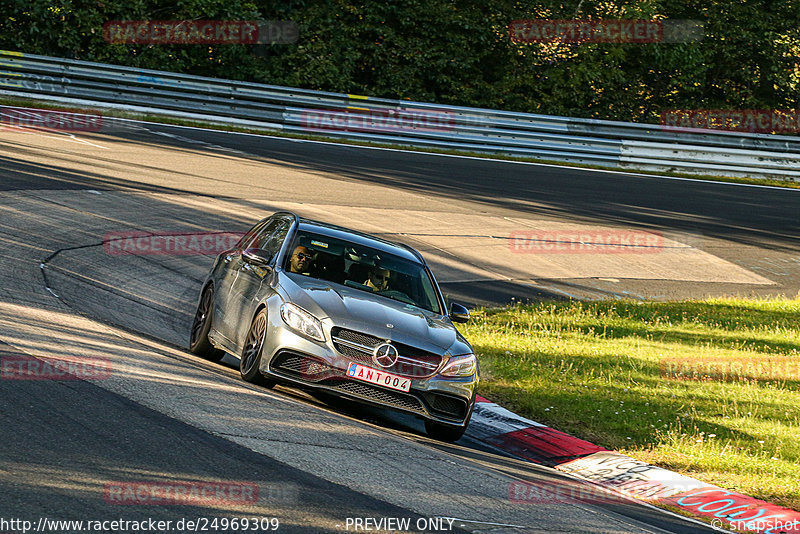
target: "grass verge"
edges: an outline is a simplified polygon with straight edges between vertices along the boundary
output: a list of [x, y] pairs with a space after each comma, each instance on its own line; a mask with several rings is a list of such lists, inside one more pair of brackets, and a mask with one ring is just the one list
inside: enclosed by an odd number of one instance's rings
[[492, 310], [477, 310], [464, 332], [473, 345], [481, 363], [482, 380], [479, 393], [520, 414], [605, 447], [700, 480], [800, 511], [800, 300], [776, 299], [762, 300], [714, 299], [702, 301], [670, 302], [615, 301], [543, 303]]
[[[408, 151], [471, 157], [486, 159], [546, 164], [586, 169], [614, 171], [651, 176], [661, 176], [723, 182], [773, 186], [800, 190], [800, 183], [791, 180], [763, 179], [723, 176], [716, 176], [664, 171], [653, 171], [569, 162], [536, 158], [518, 157], [501, 154], [464, 151], [394, 144], [366, 142], [319, 135], [306, 135], [263, 128], [234, 126], [212, 121], [213, 117], [206, 121], [186, 119], [165, 115], [126, 111], [98, 106], [105, 117], [112, 117], [172, 125], [205, 128], [215, 130], [263, 135], [293, 139], [328, 142], [350, 145], [403, 150]], [[33, 107], [41, 109], [67, 109], [73, 112], [81, 112], [73, 105], [56, 103], [52, 101], [44, 101], [19, 97], [0, 97], [0, 105], [24, 107]], [[92, 111], [88, 106], [84, 106], [85, 111]]]

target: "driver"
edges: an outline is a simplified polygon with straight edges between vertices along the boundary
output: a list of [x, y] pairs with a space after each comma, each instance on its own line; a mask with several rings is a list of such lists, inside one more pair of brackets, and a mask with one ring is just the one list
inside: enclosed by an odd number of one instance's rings
[[376, 265], [370, 269], [369, 277], [363, 284], [375, 291], [387, 291], [390, 278], [390, 270], [382, 268]]
[[293, 251], [290, 263], [290, 272], [304, 274], [308, 275], [311, 267], [311, 261], [313, 257], [307, 247], [303, 246], [297, 246]]

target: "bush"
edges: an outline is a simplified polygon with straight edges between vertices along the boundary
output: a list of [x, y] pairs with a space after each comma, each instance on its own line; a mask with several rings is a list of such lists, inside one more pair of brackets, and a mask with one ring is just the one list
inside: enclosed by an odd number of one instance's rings
[[[529, 5], [505, 0], [399, 0], [392, 2], [356, 2], [349, 0], [286, 1], [281, 3], [186, 0], [175, 4], [154, 0], [80, 2], [67, 0], [0, 0], [3, 12], [13, 14], [0, 21], [0, 47], [24, 52], [289, 86], [451, 104], [581, 117], [657, 122], [662, 109], [735, 108], [792, 109], [798, 107], [798, 54], [800, 50], [800, 5], [787, 0], [755, 0], [737, 3], [714, 1], [581, 2], [568, 5], [550, 0]], [[293, 20], [300, 26], [300, 40], [291, 45], [114, 45], [104, 42], [101, 26], [108, 20]], [[514, 44], [509, 39], [507, 25], [512, 20], [545, 18], [690, 19], [704, 22], [705, 38], [699, 42], [676, 44], [544, 43]]]

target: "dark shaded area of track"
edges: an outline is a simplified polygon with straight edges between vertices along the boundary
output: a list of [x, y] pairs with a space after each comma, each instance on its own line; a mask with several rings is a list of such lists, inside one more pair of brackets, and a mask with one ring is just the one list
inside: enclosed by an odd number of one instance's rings
[[[385, 150], [371, 150], [332, 144], [323, 144], [154, 125], [147, 125], [150, 130], [170, 132], [185, 137], [239, 150], [289, 167], [332, 174], [346, 179], [370, 182], [420, 192], [446, 196], [527, 213], [581, 221], [611, 223], [698, 233], [762, 247], [797, 249], [800, 244], [800, 191], [658, 177], [601, 171], [440, 156]], [[164, 138], [164, 143], [180, 147], [183, 143]]]
[[[668, 299], [701, 298], [707, 295], [795, 296], [800, 290], [800, 191], [794, 190], [664, 178], [621, 173], [422, 154], [176, 127], [165, 125], [128, 123], [87, 139], [101, 143], [108, 137], [127, 142], [191, 151], [274, 164], [340, 181], [345, 189], [348, 182], [374, 184], [480, 206], [495, 215], [569, 221], [587, 225], [636, 227], [678, 236], [689, 234], [700, 241], [693, 246], [769, 279], [777, 285], [748, 286], [710, 282], [687, 283], [676, 280], [627, 280], [613, 288], [591, 280], [569, 280], [567, 286], [548, 280], [538, 286], [514, 280], [490, 280], [443, 284], [443, 290], [454, 299], [469, 304], [501, 305], [519, 301], [570, 298], [645, 298]], [[103, 168], [115, 162], [102, 154], [93, 156], [94, 170], [76, 172], [70, 156], [54, 153], [46, 164], [28, 159], [24, 140], [15, 140], [14, 156], [0, 156], [0, 191], [50, 189], [136, 190], [159, 193], [198, 194], [177, 184], [153, 185], [111, 176]], [[140, 173], [159, 168], [157, 162], [140, 161], [135, 165]], [[328, 191], [309, 191], [309, 199], [323, 198]], [[225, 197], [225, 177], [221, 177], [219, 196]]]
[[[236, 157], [257, 159], [307, 171], [449, 197], [536, 215], [609, 224], [620, 224], [698, 233], [763, 247], [796, 249], [800, 243], [800, 191], [676, 179], [602, 171], [522, 164], [473, 158], [459, 158], [386, 150], [373, 150], [338, 144], [325, 144], [231, 133], [148, 124], [147, 128], [203, 142], [192, 146], [193, 150], [203, 150], [205, 143], [241, 151]], [[108, 183], [100, 172], [96, 176], [76, 173], [56, 164], [44, 166], [27, 162], [23, 152], [16, 158], [0, 157], [0, 190], [39, 189], [77, 189], [89, 187], [104, 189], [138, 189], [176, 193], [180, 188], [141, 186], [130, 182]], [[118, 138], [152, 142], [152, 137], [134, 129], [122, 129], [110, 135]], [[158, 137], [158, 145], [185, 148], [184, 140]]]
[[[320, 526], [320, 517], [329, 523], [345, 523], [346, 517], [420, 517], [413, 513], [324, 480], [164, 415], [82, 380], [56, 381], [4, 380], [0, 389], [0, 420], [3, 430], [3, 467], [14, 471], [0, 476], [3, 516], [37, 522], [39, 517], [61, 520], [107, 520], [111, 518], [139, 521], [151, 518], [158, 521], [205, 518], [240, 516], [277, 517], [281, 523], [279, 531], [305, 533], [336, 530]], [[204, 505], [168, 505], [134, 503], [133, 494], [127, 494], [121, 506], [117, 494], [106, 494], [105, 485], [133, 484], [142, 482], [172, 484], [188, 481], [255, 484], [257, 504], [253, 506], [238, 504], [233, 514], [229, 503], [218, 501]], [[0, 345], [0, 358], [18, 358], [22, 356]]]

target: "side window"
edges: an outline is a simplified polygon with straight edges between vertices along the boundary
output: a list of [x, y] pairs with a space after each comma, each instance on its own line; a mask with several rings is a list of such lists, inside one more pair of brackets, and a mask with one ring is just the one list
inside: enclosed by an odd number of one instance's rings
[[241, 249], [252, 248], [252, 245], [250, 245], [256, 236], [260, 234], [264, 229], [264, 227], [271, 221], [268, 219], [262, 221], [258, 223], [247, 232], [242, 237], [237, 243], [235, 247]]
[[269, 252], [269, 254], [273, 257], [278, 254], [291, 226], [289, 222], [285, 220], [275, 220], [276, 224], [269, 238], [262, 244], [261, 248]]
[[246, 244], [244, 248], [255, 248], [263, 250], [269, 253], [273, 257], [278, 254], [291, 226], [290, 222], [282, 218], [269, 220], [266, 225], [257, 232], [250, 242]]
[[258, 231], [246, 248], [253, 248], [267, 250], [267, 245], [278, 226], [282, 221], [277, 219], [269, 220], [266, 225]]

